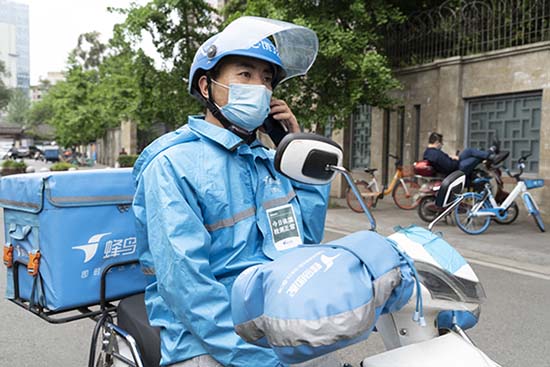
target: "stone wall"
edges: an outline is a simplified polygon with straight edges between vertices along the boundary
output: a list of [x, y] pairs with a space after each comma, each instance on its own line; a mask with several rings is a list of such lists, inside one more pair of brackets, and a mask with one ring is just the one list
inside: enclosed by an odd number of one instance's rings
[[116, 166], [119, 153], [123, 147], [128, 154], [137, 154], [137, 128], [135, 123], [130, 121], [123, 121], [119, 128], [113, 128], [108, 130], [104, 137], [96, 141], [97, 157], [97, 161], [102, 164], [112, 167]]

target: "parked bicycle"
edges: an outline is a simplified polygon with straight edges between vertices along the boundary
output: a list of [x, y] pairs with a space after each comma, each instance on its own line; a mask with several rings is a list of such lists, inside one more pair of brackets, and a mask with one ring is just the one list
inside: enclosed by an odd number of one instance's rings
[[[485, 165], [485, 169], [476, 169], [474, 172], [472, 182], [468, 190], [479, 193], [485, 189], [485, 185], [490, 184], [489, 189], [493, 191], [493, 185], [490, 183], [492, 178], [496, 183], [496, 192], [494, 196], [497, 203], [500, 206], [508, 196], [508, 192], [504, 190], [504, 185], [500, 168], [489, 165]], [[424, 193], [421, 186], [421, 198], [417, 209], [419, 217], [424, 221], [429, 223], [435, 219], [443, 210], [435, 204], [435, 198], [439, 189], [440, 181], [434, 184], [431, 188], [431, 194]], [[519, 212], [519, 206], [514, 201], [507, 209], [507, 216], [495, 217], [491, 218], [499, 224], [509, 224], [513, 222], [517, 219]], [[452, 220], [454, 216], [447, 216]], [[448, 221], [446, 216], [445, 220]]]
[[[388, 187], [380, 189], [378, 182], [375, 175], [377, 168], [367, 168], [363, 170], [371, 176], [370, 181], [360, 180], [356, 180], [355, 183], [367, 207], [376, 207], [378, 200], [382, 199], [386, 196], [391, 194], [394, 201], [397, 206], [402, 209], [409, 210], [417, 207], [419, 198], [418, 193], [419, 189], [419, 185], [414, 177], [405, 177], [403, 170], [402, 160], [398, 157], [390, 154], [389, 156], [395, 160], [395, 165], [396, 171]], [[346, 200], [349, 207], [354, 211], [359, 213], [363, 212], [363, 208], [351, 189], [348, 187], [346, 194]]]
[[487, 180], [484, 183], [484, 189], [481, 193], [469, 192], [464, 194], [464, 199], [461, 205], [455, 209], [455, 217], [457, 226], [466, 233], [471, 234], [480, 234], [486, 231], [490, 224], [493, 217], [501, 221], [506, 221], [509, 215], [514, 215], [514, 208], [510, 214], [509, 208], [513, 207], [514, 202], [517, 197], [521, 197], [530, 215], [532, 215], [537, 226], [543, 233], [545, 229], [538, 206], [528, 190], [543, 187], [545, 183], [543, 179], [521, 179], [525, 166], [525, 161], [531, 154], [520, 158], [518, 162], [519, 173], [513, 174], [506, 168], [508, 175], [516, 180], [516, 185], [503, 202], [499, 205], [492, 193], [490, 185]]

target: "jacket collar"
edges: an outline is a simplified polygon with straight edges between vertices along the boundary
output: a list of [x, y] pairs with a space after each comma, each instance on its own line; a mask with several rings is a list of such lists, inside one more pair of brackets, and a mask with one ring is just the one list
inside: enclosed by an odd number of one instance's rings
[[208, 139], [222, 146], [228, 150], [232, 151], [236, 150], [239, 146], [245, 143], [245, 141], [233, 133], [224, 128], [215, 125], [204, 120], [204, 115], [188, 116], [188, 125], [191, 130], [199, 135]]

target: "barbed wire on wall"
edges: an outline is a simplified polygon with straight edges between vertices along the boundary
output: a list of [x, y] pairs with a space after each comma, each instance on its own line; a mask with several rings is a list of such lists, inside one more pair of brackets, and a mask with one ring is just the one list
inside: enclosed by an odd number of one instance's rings
[[437, 59], [475, 54], [550, 40], [550, 0], [448, 0], [439, 7], [413, 14], [404, 23], [387, 25], [384, 31], [382, 48], [393, 67], [401, 67], [431, 62]]

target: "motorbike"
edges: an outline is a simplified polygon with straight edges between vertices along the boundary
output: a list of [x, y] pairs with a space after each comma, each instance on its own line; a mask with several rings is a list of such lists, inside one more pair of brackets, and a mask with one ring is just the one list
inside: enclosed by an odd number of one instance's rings
[[[496, 188], [494, 188], [494, 195], [497, 203], [501, 203], [508, 197], [509, 193], [504, 188], [504, 183], [502, 177], [502, 171], [500, 165], [492, 166], [488, 163], [484, 163], [480, 168], [476, 168], [473, 172], [469, 189], [474, 192], [479, 192], [483, 191], [485, 183], [490, 183], [493, 179], [496, 184]], [[444, 210], [436, 205], [436, 197], [442, 181], [435, 181], [431, 186], [423, 186], [420, 190], [421, 196], [417, 210], [418, 216], [424, 221], [428, 223], [432, 221]], [[519, 207], [514, 201], [507, 210], [507, 215], [501, 218], [495, 217], [493, 219], [496, 223], [505, 225], [513, 223], [517, 218], [519, 214]], [[444, 220], [453, 220], [453, 216], [447, 216]]]
[[[478, 348], [464, 330], [464, 319], [470, 320], [479, 318], [481, 305], [486, 297], [480, 281], [471, 267], [454, 249], [447, 253], [454, 259], [461, 258], [461, 267], [456, 271], [451, 271], [441, 264], [450, 259], [435, 260], [423, 245], [401, 238], [401, 231], [387, 237], [412, 259], [417, 286], [404, 307], [379, 316], [374, 328], [382, 336], [386, 351], [363, 359], [359, 364], [364, 367], [417, 366], [430, 367], [441, 366], [498, 367], [500, 366]], [[109, 299], [106, 291], [109, 287], [109, 275], [117, 268], [136, 264], [136, 260], [111, 264], [102, 270], [101, 279], [99, 311], [77, 310], [84, 314], [62, 320], [70, 321], [86, 317], [92, 318], [96, 323], [90, 345], [88, 367], [158, 366], [160, 359], [160, 330], [149, 325], [142, 292], [117, 300]], [[328, 184], [339, 174], [343, 175], [355, 194], [360, 197], [349, 171], [342, 166], [343, 150], [329, 139], [317, 135], [300, 133], [287, 135], [276, 150], [276, 169], [284, 175], [297, 181], [312, 184]], [[463, 173], [458, 171], [443, 180], [436, 197], [436, 204], [444, 209], [428, 226], [429, 230], [459, 205], [462, 199], [461, 193], [466, 181]], [[372, 233], [376, 231], [376, 219], [360, 199]], [[36, 309], [27, 308], [44, 318]]]
[[429, 223], [434, 220], [438, 213], [435, 206], [435, 197], [440, 186], [444, 176], [435, 172], [435, 170], [428, 160], [424, 160], [413, 163], [415, 175], [416, 175], [426, 180], [420, 187], [418, 195], [418, 202], [417, 213], [422, 220]]
[[[376, 324], [376, 329], [382, 337], [387, 351], [361, 360], [361, 367], [418, 366], [428, 367], [437, 366], [500, 366], [478, 348], [461, 327], [457, 315], [465, 312], [479, 317], [480, 307], [486, 297], [481, 283], [470, 266], [466, 263], [459, 274], [452, 274], [441, 267], [421, 248], [399, 239], [399, 233], [387, 237], [401, 244], [402, 248], [414, 261], [418, 275], [419, 287], [406, 305], [400, 310], [381, 316]], [[141, 294], [121, 300], [116, 314], [107, 312], [98, 321], [91, 346], [89, 367], [96, 366], [149, 366], [158, 365], [158, 348], [160, 341], [157, 331], [148, 325]], [[283, 140], [278, 149], [277, 169], [285, 175], [301, 182], [320, 184], [330, 182], [338, 172], [343, 175], [356, 192], [350, 172], [337, 163], [342, 159], [341, 151], [321, 137], [307, 134], [292, 134]], [[444, 179], [436, 198], [437, 202], [444, 210], [430, 225], [430, 229], [456, 207], [460, 202], [465, 180], [464, 174], [459, 172]], [[419, 323], [411, 317], [416, 308], [415, 299], [418, 292], [422, 297], [424, 323]], [[365, 204], [364, 211], [372, 231], [376, 231], [376, 220]], [[440, 318], [443, 314], [450, 316], [444, 323]], [[112, 321], [118, 316], [117, 322]], [[99, 345], [99, 355], [96, 350]]]

